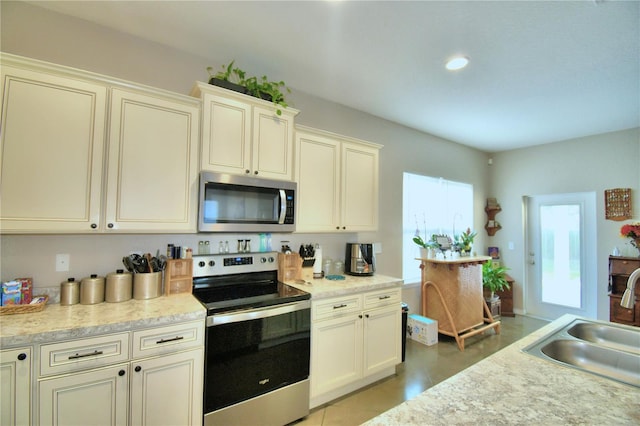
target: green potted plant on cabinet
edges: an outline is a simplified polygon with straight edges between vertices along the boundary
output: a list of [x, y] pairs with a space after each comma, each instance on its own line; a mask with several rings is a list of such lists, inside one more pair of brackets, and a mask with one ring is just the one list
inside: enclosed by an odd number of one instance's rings
[[492, 262], [492, 259], [482, 265], [482, 275], [484, 292], [484, 296], [487, 301], [494, 301], [498, 299], [498, 297], [495, 292], [509, 289], [509, 284], [506, 279], [506, 272], [509, 268], [504, 267]]
[[290, 94], [290, 89], [285, 85], [284, 81], [275, 82], [270, 80], [265, 76], [259, 78], [254, 76], [250, 77], [246, 77], [247, 73], [234, 65], [235, 61], [231, 61], [228, 65], [223, 65], [222, 70], [214, 74], [212, 66], [207, 68], [210, 78], [208, 83], [214, 85], [262, 99], [272, 102], [277, 107], [276, 114], [281, 116], [282, 112], [280, 108], [288, 107], [283, 90]]

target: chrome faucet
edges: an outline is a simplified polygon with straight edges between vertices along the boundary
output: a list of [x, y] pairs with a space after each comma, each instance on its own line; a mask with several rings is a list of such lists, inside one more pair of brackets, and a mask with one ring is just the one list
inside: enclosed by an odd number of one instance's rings
[[634, 308], [635, 298], [635, 285], [637, 280], [640, 279], [640, 268], [638, 268], [630, 275], [627, 282], [627, 286], [625, 291], [623, 294], [620, 305], [625, 308], [630, 309]]

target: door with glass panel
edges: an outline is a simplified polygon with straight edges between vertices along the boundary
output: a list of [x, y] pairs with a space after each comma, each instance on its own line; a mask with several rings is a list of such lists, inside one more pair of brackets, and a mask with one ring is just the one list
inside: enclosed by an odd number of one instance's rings
[[596, 238], [595, 193], [572, 193], [524, 197], [527, 208], [527, 250], [525, 254], [527, 263], [525, 290], [525, 308], [528, 315], [549, 319], [555, 319], [566, 313], [595, 318], [597, 313], [596, 256]]

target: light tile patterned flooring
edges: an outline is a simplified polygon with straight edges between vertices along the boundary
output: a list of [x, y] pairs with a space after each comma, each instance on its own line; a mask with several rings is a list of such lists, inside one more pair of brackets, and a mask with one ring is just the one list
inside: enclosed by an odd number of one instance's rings
[[398, 367], [395, 375], [312, 410], [309, 416], [295, 423], [295, 426], [345, 426], [358, 425], [413, 397], [484, 358], [547, 324], [544, 320], [517, 315], [516, 317], [502, 317], [501, 332], [498, 336], [491, 330], [482, 335], [472, 337], [465, 340], [465, 352], [460, 352], [454, 339], [440, 334], [438, 345], [426, 346], [410, 340], [407, 341], [406, 361]]

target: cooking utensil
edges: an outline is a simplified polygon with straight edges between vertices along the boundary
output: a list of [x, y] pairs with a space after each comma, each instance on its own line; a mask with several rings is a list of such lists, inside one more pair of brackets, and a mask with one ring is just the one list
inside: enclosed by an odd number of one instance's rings
[[145, 257], [147, 261], [148, 272], [152, 273], [154, 272], [151, 255], [152, 254], [148, 253], [145, 256]]
[[130, 273], [134, 273], [136, 272], [136, 268], [130, 256], [124, 256], [122, 260], [125, 267]]

